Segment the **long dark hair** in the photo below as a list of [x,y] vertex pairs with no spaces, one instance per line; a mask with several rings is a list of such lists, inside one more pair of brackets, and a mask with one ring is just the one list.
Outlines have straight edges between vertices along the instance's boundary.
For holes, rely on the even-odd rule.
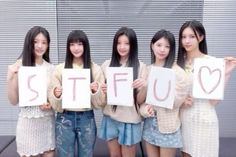
[[159,31],[155,33],[155,34],[152,39],[150,45],[151,57],[151,61],[152,65],[154,62],[155,64],[156,58],[153,51],[152,46],[155,42],[162,38],[164,38],[169,41],[170,46],[170,50],[165,62],[164,67],[169,68],[171,68],[172,67],[175,60],[175,49],[176,51],[175,44],[175,39],[174,35],[170,32],[166,30],[163,29]]
[[[116,33],[113,40],[112,58],[111,59],[110,67],[119,67],[121,66],[120,61],[120,56],[117,49],[118,39],[120,36],[124,35],[128,37],[129,41],[130,48],[129,52],[128,63],[128,67],[132,67],[133,69],[133,80],[137,79],[138,77],[138,71],[140,63],[139,64],[138,55],[138,43],[135,31],[133,29],[126,27],[121,27]],[[134,94],[133,96],[136,109],[137,110],[136,98],[137,94],[137,89],[134,89]],[[115,111],[117,107],[115,104],[113,107],[113,111]]]
[[190,28],[192,29],[197,39],[199,40],[197,34],[200,36],[203,36],[203,40],[199,43],[199,49],[202,53],[207,54],[207,49],[206,34],[204,26],[198,21],[194,20],[190,21],[186,21],[181,27],[179,33],[179,45],[178,52],[177,63],[180,67],[185,68],[186,54],[187,56],[186,51],[182,44],[182,34],[185,29],[189,27]]
[[19,58],[22,58],[22,65],[25,66],[35,66],[35,55],[34,48],[35,50],[34,44],[36,36],[41,33],[46,37],[48,45],[48,47],[46,51],[43,56],[43,59],[47,61],[48,62],[50,62],[49,52],[50,48],[50,36],[48,31],[44,28],[40,26],[34,26],[28,31],[25,37],[24,43],[23,50]]
[[70,50],[70,45],[71,43],[82,42],[84,50],[82,57],[83,61],[83,68],[87,69],[91,69],[90,74],[91,78],[91,82],[93,82],[92,72],[91,65],[90,47],[88,38],[86,34],[81,30],[74,30],[70,32],[67,38],[66,54],[65,63],[65,68],[73,68],[73,59],[74,57]]

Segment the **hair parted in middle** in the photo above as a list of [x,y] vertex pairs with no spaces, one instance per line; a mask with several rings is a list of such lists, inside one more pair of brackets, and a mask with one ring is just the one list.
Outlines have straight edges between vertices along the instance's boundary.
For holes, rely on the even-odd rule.
[[155,42],[162,38],[164,38],[169,42],[170,46],[170,50],[165,62],[164,67],[169,68],[171,68],[173,65],[175,60],[176,50],[175,38],[173,34],[169,31],[163,29],[159,31],[155,33],[155,34],[152,39],[150,44],[151,58],[151,62],[152,64],[155,63],[156,59],[153,51],[152,46]]

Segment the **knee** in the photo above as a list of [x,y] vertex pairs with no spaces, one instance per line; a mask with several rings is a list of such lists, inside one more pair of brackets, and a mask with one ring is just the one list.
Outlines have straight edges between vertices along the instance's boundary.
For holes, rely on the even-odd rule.
[[121,154],[121,152],[117,151],[113,151],[111,152],[110,150],[110,157],[122,157]]

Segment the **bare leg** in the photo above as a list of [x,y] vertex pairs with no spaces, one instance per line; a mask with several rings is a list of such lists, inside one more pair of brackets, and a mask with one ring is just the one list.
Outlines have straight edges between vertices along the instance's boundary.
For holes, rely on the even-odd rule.
[[55,151],[53,150],[45,152],[42,154],[42,157],[54,157],[55,155]]
[[122,157],[121,154],[121,146],[118,142],[117,139],[113,139],[109,141],[108,140],[108,145],[110,156],[111,157]]
[[160,157],[175,157],[176,153],[176,148],[160,148]]
[[147,153],[147,156],[150,157],[160,157],[160,148],[145,141],[145,145]]
[[122,157],[135,157],[136,155],[136,145],[126,146],[127,145],[122,145],[121,148],[122,153]]

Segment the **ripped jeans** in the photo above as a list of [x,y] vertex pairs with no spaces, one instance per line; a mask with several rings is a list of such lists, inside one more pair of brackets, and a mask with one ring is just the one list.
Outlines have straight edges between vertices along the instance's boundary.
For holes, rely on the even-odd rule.
[[[88,111],[77,112],[71,111],[65,111],[62,113],[57,113],[56,122],[56,151],[57,157],[75,157],[76,155],[75,151],[77,148],[78,152],[78,157],[92,157],[93,155],[93,151],[95,143],[97,130],[93,110]],[[76,146],[74,145],[77,144]]]

